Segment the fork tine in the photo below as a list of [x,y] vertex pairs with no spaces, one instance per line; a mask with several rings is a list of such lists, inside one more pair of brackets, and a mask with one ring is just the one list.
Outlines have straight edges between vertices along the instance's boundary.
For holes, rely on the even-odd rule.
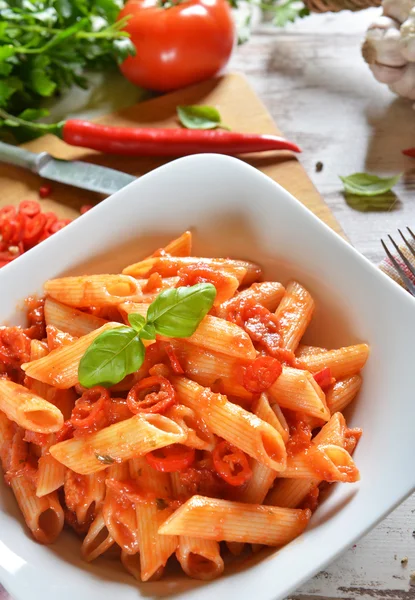
[[399,228],[398,231],[402,239],[409,250],[414,257],[415,257],[415,251],[414,249],[407,240],[404,236],[401,230]]
[[412,237],[415,242],[415,235],[409,227],[407,227],[407,229]]
[[412,275],[415,277],[415,269],[402,252],[398,246],[390,235],[388,235],[389,238],[398,254]]
[[385,252],[388,257],[403,281],[408,291],[415,297],[415,286],[406,274],[402,268],[396,260],[382,239],[381,238],[381,243],[383,247]]

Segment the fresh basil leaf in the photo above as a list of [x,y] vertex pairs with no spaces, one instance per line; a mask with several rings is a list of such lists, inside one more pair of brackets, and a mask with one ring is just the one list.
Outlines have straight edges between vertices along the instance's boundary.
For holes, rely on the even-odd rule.
[[196,129],[207,130],[222,127],[226,128],[222,123],[220,113],[216,108],[209,106],[201,106],[195,105],[193,106],[177,106],[177,112],[179,120],[183,127],[190,129]]
[[142,330],[145,325],[146,321],[146,320],[141,314],[137,313],[132,313],[128,315],[128,320],[132,328],[138,333]]
[[360,196],[375,196],[383,194],[390,191],[393,186],[397,183],[401,176],[401,174],[387,178],[381,178],[375,175],[371,175],[366,173],[355,173],[345,177],[339,176],[343,183],[346,192]]
[[396,194],[392,191],[383,194],[375,196],[359,196],[345,192],[345,200],[350,207],[360,212],[389,212],[395,208],[399,208],[399,203]]
[[140,337],[143,339],[150,340],[154,340],[156,337],[156,331],[155,326],[151,323],[147,323],[143,328],[140,333]]
[[161,292],[154,302],[150,305],[147,314],[147,321],[153,324],[156,332],[162,335],[170,337],[189,337],[194,333],[200,322],[206,315],[211,308],[216,296],[216,290],[215,286],[209,283],[201,283],[190,287],[181,287],[165,290]]
[[80,362],[78,372],[78,378],[81,385],[88,388],[98,385],[109,387],[121,381],[125,376],[138,370],[144,362],[145,348],[136,331],[129,327],[122,326],[106,331],[97,337],[87,350]]

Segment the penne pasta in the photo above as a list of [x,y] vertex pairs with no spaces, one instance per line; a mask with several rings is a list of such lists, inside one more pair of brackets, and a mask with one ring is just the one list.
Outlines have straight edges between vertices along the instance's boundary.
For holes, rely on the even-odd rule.
[[173,377],[173,384],[180,402],[193,409],[196,413],[200,414],[214,434],[219,436],[242,450],[255,459],[277,471],[284,470],[286,462],[286,453],[285,446],[280,434],[268,424],[239,406],[228,401],[226,396],[213,393],[210,389],[205,388],[190,380],[183,377]]
[[142,297],[142,292],[141,287],[134,278],[126,275],[84,275],[86,276],[68,277],[50,280],[45,283],[44,288],[47,295],[52,298],[67,305],[78,308],[89,307],[94,306],[101,307],[117,305],[128,300],[135,301],[139,301]]
[[29,390],[23,386],[4,379],[0,379],[0,410],[4,412],[8,418],[16,423],[23,428],[39,433],[49,433],[57,431],[63,426],[63,415],[55,406]]
[[[146,258],[125,268],[122,274],[96,274],[55,278],[45,283],[46,298],[28,298],[28,327],[0,327],[0,459],[6,483],[10,484],[25,520],[35,539],[45,544],[55,540],[65,523],[83,538],[81,554],[89,562],[102,555],[120,558],[125,569],[139,581],[156,581],[163,575],[166,564],[174,553],[186,576],[203,581],[213,580],[225,571],[220,542],[236,557],[249,543],[254,554],[266,546],[282,546],[302,533],[319,501],[319,487],[322,482],[358,482],[360,474],[351,456],[363,431],[348,428],[342,412],[358,393],[362,382],[360,374],[370,348],[364,343],[334,350],[300,343],[314,312],[314,300],[301,283],[260,282],[262,269],[252,261],[192,256],[192,233],[187,231]],[[212,283],[217,295],[205,286],[193,287],[199,283]],[[180,286],[180,298],[171,291]],[[152,319],[146,319],[154,301]],[[189,331],[195,332],[188,338],[179,337]]]
[[131,276],[138,279],[147,277],[155,272],[159,273],[162,277],[167,277],[177,275],[178,271],[186,266],[200,264],[229,274],[237,278],[240,284],[249,285],[259,279],[261,275],[261,270],[259,266],[247,261],[227,259],[190,257],[157,257],[144,260],[129,266],[123,269],[123,274]]
[[11,483],[11,487],[27,525],[35,539],[42,544],[49,544],[56,540],[63,528],[64,522],[64,514],[58,499],[56,492],[51,493],[40,498],[36,497],[36,489],[34,484],[27,475],[21,474],[12,478]]
[[126,554],[134,555],[139,552],[139,544],[136,511],[133,503],[127,501],[110,488],[107,491],[102,510],[102,514],[109,534]]
[[360,375],[354,375],[339,380],[326,392],[326,401],[329,409],[332,413],[344,410],[353,400],[359,391],[362,383],[362,379]]
[[[197,329],[193,335],[187,338],[182,338],[190,344],[195,345],[206,351],[211,351],[220,352],[228,356],[248,360],[252,360],[256,358],[256,351],[248,334],[239,326],[219,318],[213,316],[207,315],[200,323]],[[166,341],[172,339],[157,335],[157,339]]]
[[192,234],[190,231],[186,231],[178,237],[174,239],[170,242],[163,248],[156,250],[152,255],[146,258],[152,258],[154,257],[167,255],[179,257],[190,256],[192,248]]
[[272,546],[279,546],[287,543],[302,533],[306,526],[310,517],[310,511],[246,504],[199,496],[193,496],[167,519],[159,528],[159,533],[166,536],[177,535],[189,535],[217,541],[227,541],[262,544]]
[[248,302],[254,304],[260,304],[272,312],[276,310],[284,294],[285,290],[283,286],[277,282],[262,282],[260,283],[254,283],[248,288],[238,293],[232,298],[221,304],[216,309],[216,316],[221,318],[226,319],[230,311],[237,309],[240,306],[241,302]]
[[68,389],[78,383],[78,373],[79,363],[83,355],[92,343],[101,333],[120,326],[120,323],[107,323],[100,328],[82,337],[68,345],[57,349],[51,352],[45,357],[22,365],[22,369],[26,372],[26,375],[60,389]]
[[91,562],[107,551],[114,544],[114,540],[110,535],[106,527],[103,515],[99,513],[90,526],[81,546],[82,557],[88,562]]
[[317,372],[326,367],[330,368],[332,377],[339,379],[356,375],[364,366],[367,360],[369,353],[369,348],[367,344],[359,344],[334,350],[330,350],[326,352],[306,356],[301,359],[302,366],[313,373]]
[[166,416],[178,424],[187,434],[187,439],[183,444],[200,450],[212,451],[216,443],[216,438],[202,418],[190,407],[180,404],[175,404],[166,412]]
[[38,462],[38,470],[36,490],[36,494],[38,497],[42,497],[50,493],[55,491],[59,488],[64,485],[66,468],[52,456],[48,453],[47,453],[41,457]]
[[178,548],[176,552],[176,556],[183,570],[189,577],[206,581],[214,579],[220,576],[224,570],[224,563],[220,553],[220,548],[217,541],[199,538],[184,536],[180,536]]
[[[50,297],[45,299],[44,311],[46,324],[53,326],[75,337],[81,337],[103,326],[107,322],[103,319],[81,311],[75,308],[66,305]],[[31,357],[32,361],[35,359]]]
[[311,320],[314,310],[314,300],[305,288],[295,281],[291,281],[287,286],[284,296],[275,313],[278,319],[280,325],[279,329],[282,339],[282,346],[288,350],[295,351]]
[[135,504],[136,512],[138,539],[140,557],[141,577],[142,581],[147,581],[160,569],[164,567],[169,557],[176,551],[179,541],[177,536],[161,536],[157,533],[159,527],[173,511],[163,499],[171,497],[171,488],[170,480],[167,474],[156,471],[150,467],[145,459],[137,458],[130,462],[130,472],[145,496]]
[[75,514],[78,524],[82,525],[97,515],[101,511],[106,492],[105,479],[104,474],[98,473],[87,475],[82,475],[66,470],[64,487],[65,501],[68,508]]
[[311,446],[305,451],[299,453],[292,457],[287,457],[287,467],[281,475],[285,478],[315,479],[317,478],[329,482],[340,481],[344,483],[351,483],[359,480],[359,473],[350,454],[343,448],[333,444]]
[[126,460],[174,443],[183,443],[186,439],[186,432],[172,420],[157,414],[138,414],[131,418],[109,426],[97,432],[81,438],[74,438],[58,443],[50,448],[51,454],[60,462],[77,473],[86,475],[104,470],[108,465]]

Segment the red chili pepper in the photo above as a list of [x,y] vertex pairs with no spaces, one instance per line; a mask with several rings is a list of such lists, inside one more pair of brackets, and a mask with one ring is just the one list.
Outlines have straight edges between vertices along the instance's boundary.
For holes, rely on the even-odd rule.
[[181,471],[191,466],[195,459],[195,449],[190,447],[185,446],[178,444],[173,445],[158,449],[145,455],[147,461],[151,467],[158,471],[165,472],[172,472]]
[[276,380],[281,375],[282,369],[281,363],[275,358],[264,356],[260,356],[249,365],[247,367],[243,367],[243,376],[242,383],[246,390],[250,391],[252,393],[261,393],[267,390]]
[[45,212],[44,214],[46,218],[46,223],[44,228],[46,233],[51,233],[51,228],[58,220],[58,219],[57,215],[53,212]]
[[136,414],[144,412],[147,413],[162,413],[175,403],[176,399],[175,391],[169,380],[161,376],[152,376],[144,379],[132,387],[127,396],[127,403],[128,407],[132,413]]
[[1,208],[0,209],[0,227],[3,222],[8,221],[16,215],[16,209],[13,205],[8,205]]
[[88,433],[103,428],[107,423],[107,410],[110,400],[110,396],[108,390],[101,386],[96,386],[83,393],[81,397],[77,400],[73,409],[70,421],[74,427]]
[[314,378],[316,382],[323,390],[327,388],[335,382],[334,378],[332,376],[330,367],[325,367],[318,372],[314,374]]
[[410,157],[414,157],[415,159],[415,147],[411,147],[413,148],[410,148],[402,150],[402,154],[407,156]]
[[71,219],[61,219],[56,221],[50,226],[49,231],[52,235],[53,234],[59,231],[65,227],[72,222]]
[[71,420],[66,420],[68,421],[65,421],[62,427],[56,434],[56,441],[57,443],[63,441],[64,441],[73,437],[74,430],[74,426],[72,425]]
[[240,486],[249,480],[252,475],[252,471],[249,465],[248,460],[244,452],[224,440],[222,440],[217,444],[212,453],[213,463],[217,473],[226,482],[233,486]]
[[84,214],[93,208],[95,207],[93,205],[85,204],[87,205],[83,205],[80,209],[80,214],[82,215]]
[[39,203],[35,201],[31,200],[26,200],[19,203],[18,212],[28,217],[33,217],[40,213],[41,212],[41,208]]
[[43,185],[39,188],[39,195],[41,198],[45,198],[49,196],[51,194],[52,190],[52,189],[51,185],[47,184]]
[[27,248],[31,248],[39,242],[44,230],[45,225],[47,220],[45,214],[40,213],[31,218],[27,217],[25,222],[23,234],[23,241]]
[[173,370],[176,374],[184,374],[184,370],[181,365],[178,357],[172,344],[168,343],[167,343],[165,347],[167,355],[171,364],[171,366]]
[[98,124],[75,119],[66,121],[61,128],[57,127],[55,131],[69,145],[85,147],[103,152],[122,155],[143,156],[181,156],[200,153],[217,153],[230,155],[273,150],[290,150],[296,152],[301,151],[297,145],[283,138],[274,135],[232,132],[223,130],[195,130],[176,128],[167,129],[118,127]]

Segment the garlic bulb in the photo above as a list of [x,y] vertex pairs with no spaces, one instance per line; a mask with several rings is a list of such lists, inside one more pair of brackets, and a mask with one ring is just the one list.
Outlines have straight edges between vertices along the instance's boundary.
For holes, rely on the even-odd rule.
[[390,89],[399,95],[415,100],[415,0],[382,0],[383,14],[369,28],[362,49],[362,53],[376,79],[381,82],[389,85]]

